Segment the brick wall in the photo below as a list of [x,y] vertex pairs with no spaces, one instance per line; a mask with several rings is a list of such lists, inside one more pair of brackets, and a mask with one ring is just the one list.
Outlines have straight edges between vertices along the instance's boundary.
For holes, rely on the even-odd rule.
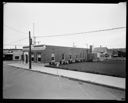
[[[40,53],[41,53],[41,62],[50,62],[51,60],[51,54],[54,53],[55,55],[55,61],[58,62],[62,59],[62,55],[64,52],[65,56],[65,60],[69,60],[69,55],[73,55],[72,56],[73,61],[76,57],[76,54],[78,58],[82,58],[86,59],[87,55],[87,50],[83,48],[78,48],[68,47],[54,46],[46,45],[46,49],[44,50],[37,50],[39,49],[32,50],[32,53],[34,53],[34,62],[37,62],[37,54]],[[23,51],[28,51],[28,47],[26,50],[26,48],[24,49],[23,47]]]

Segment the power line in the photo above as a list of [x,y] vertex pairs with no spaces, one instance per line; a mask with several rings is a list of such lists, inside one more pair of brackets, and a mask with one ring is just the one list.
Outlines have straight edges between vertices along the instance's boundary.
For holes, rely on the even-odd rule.
[[[63,36],[67,36],[79,34],[91,33],[96,32],[108,31],[118,29],[122,29],[127,27],[119,27],[115,28],[105,29],[92,31],[84,32],[75,33],[67,34],[58,35],[54,35],[40,36],[36,36],[36,38],[45,37],[50,37]],[[23,38],[19,40],[9,43],[8,43],[4,45],[9,45],[13,43],[14,43],[25,40],[26,39],[28,39],[28,37],[24,38]],[[16,45],[17,45],[17,44],[16,43]]]
[[91,33],[97,32],[108,31],[113,30],[127,28],[125,27],[118,27],[116,28],[105,29],[99,30],[89,31],[85,32],[73,33],[68,34],[56,35],[52,35],[40,36],[36,36],[36,38],[45,37],[52,37],[63,36],[67,36],[80,34]]
[[29,38],[27,37],[25,38],[23,38],[19,40],[12,42],[6,44],[10,44],[20,41],[22,41]]
[[4,24],[4,26],[14,31],[24,34],[29,34],[18,30],[14,28]]

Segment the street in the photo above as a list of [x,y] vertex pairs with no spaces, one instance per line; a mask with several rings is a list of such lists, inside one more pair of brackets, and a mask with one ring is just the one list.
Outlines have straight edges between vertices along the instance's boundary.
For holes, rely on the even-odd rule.
[[68,79],[69,78],[60,77],[43,73],[35,72],[28,70],[26,70],[9,66],[5,63],[3,65],[3,97],[5,98],[14,99],[18,98],[19,99],[95,99],[115,100],[121,100],[121,98],[125,98],[125,91],[107,87],[96,85],[90,83],[82,82],[74,80]]

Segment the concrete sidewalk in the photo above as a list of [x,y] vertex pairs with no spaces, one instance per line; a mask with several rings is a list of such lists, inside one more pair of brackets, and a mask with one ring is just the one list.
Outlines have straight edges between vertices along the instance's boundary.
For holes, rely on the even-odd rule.
[[[47,73],[57,75],[66,77],[75,79],[89,82],[98,84],[103,85],[104,85],[117,88],[121,89],[125,89],[125,78],[121,78],[117,77],[109,76],[102,75],[89,73],[74,71],[69,70],[65,70],[56,68],[44,67],[44,64],[34,64],[33,63],[32,68],[31,70],[36,71]],[[29,67],[29,65],[28,64],[20,63],[10,63],[12,64],[8,64],[8,65],[21,68],[28,69]]]

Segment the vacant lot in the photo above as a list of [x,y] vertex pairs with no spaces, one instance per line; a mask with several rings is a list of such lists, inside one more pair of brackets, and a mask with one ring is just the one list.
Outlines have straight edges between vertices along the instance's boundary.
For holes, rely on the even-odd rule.
[[126,69],[124,68],[126,68],[125,64],[126,66],[126,61],[105,61],[101,62],[89,62],[77,63],[65,65],[61,65],[60,68],[71,70],[75,70],[83,72],[95,73],[100,74],[112,76],[121,77],[126,77]]

